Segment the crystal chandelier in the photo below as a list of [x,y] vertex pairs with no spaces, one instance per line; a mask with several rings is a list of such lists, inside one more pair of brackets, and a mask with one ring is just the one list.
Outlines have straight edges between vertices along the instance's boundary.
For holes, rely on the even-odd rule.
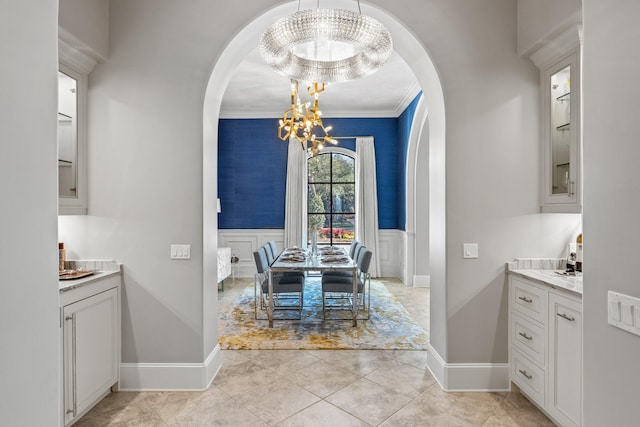
[[338,82],[352,80],[372,73],[382,67],[391,55],[393,49],[391,36],[388,30],[378,21],[361,13],[358,0],[358,12],[341,9],[329,9],[299,10],[294,13],[279,19],[261,36],[260,51],[265,62],[281,73],[295,80],[315,82]]
[[[310,102],[302,103],[299,96],[297,80],[291,80],[291,108],[283,113],[283,118],[279,122],[278,134],[279,138],[286,141],[293,137],[300,142],[303,149],[307,150],[312,156],[316,156],[326,143],[336,144],[337,142],[328,135],[332,126],[324,126],[321,118],[322,113],[319,108],[318,97],[319,93],[323,92],[326,86],[326,83],[309,83],[307,89],[308,93],[313,99],[313,104]],[[313,132],[316,127],[320,129],[325,134],[322,136],[318,136]]]

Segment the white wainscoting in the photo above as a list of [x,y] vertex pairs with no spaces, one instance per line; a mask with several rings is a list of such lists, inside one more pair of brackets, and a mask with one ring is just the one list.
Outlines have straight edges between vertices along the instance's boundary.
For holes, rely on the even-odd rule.
[[[237,273],[239,277],[252,277],[256,272],[255,264],[253,258],[253,252],[262,245],[271,240],[275,241],[280,251],[283,247],[284,237],[284,229],[226,229],[218,231],[218,242],[221,247],[231,247],[231,253],[239,258]],[[401,230],[379,230],[379,243],[380,271],[382,277],[397,277],[407,283],[402,276],[403,269],[402,264],[406,251],[403,243],[406,239],[404,237],[405,232]]]

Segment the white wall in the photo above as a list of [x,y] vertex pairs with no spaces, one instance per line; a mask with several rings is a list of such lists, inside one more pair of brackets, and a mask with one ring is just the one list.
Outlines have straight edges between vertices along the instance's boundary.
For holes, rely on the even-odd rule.
[[0,402],[0,421],[5,426],[55,426],[59,423],[60,385],[60,366],[57,263],[57,151],[56,146],[57,124],[57,3],[46,0],[34,0],[27,2],[2,1],[0,18],[0,49],[4,66],[0,68],[0,100],[2,163],[0,170],[0,192],[3,202],[0,224],[1,235],[0,256],[2,295],[0,299],[0,319],[2,327],[2,349],[0,357],[2,391]]
[[[123,336],[123,362],[200,362],[216,330],[203,319],[215,319],[216,303],[207,290],[216,284],[203,283],[203,271],[211,268],[202,248],[213,244],[214,236],[201,237],[217,218],[202,212],[216,188],[202,188],[203,173],[215,180],[215,167],[203,168],[203,161],[215,164],[215,150],[207,147],[206,158],[202,159],[202,100],[209,73],[224,47],[248,22],[279,2],[228,4],[223,10],[206,0],[186,2],[141,0],[136,1],[112,0],[110,11],[110,58],[91,73],[89,94],[90,126],[89,136],[90,216],[60,219],[61,233],[72,252],[83,258],[115,258],[125,264]],[[376,0],[375,6],[388,10],[412,32],[431,55],[441,77],[446,101],[447,151],[430,157],[430,163],[446,162],[446,203],[435,219],[447,218],[447,229],[430,230],[430,236],[446,236],[446,243],[432,248],[432,331],[436,348],[447,362],[491,363],[507,361],[506,291],[503,263],[516,257],[563,257],[567,243],[574,239],[581,224],[579,215],[539,215],[539,71],[516,53],[516,4],[509,0],[491,0],[480,3],[457,0],[409,0],[400,8],[394,0]],[[192,261],[169,261],[170,243],[192,244]],[[480,243],[480,259],[462,260],[462,243]],[[431,196],[443,198],[444,181],[431,182]]]
[[[516,53],[516,6],[514,2],[497,0],[488,2],[442,1],[435,7],[422,4],[398,10],[390,6],[398,18],[412,25],[412,30],[425,44],[438,68],[443,85],[447,110],[446,181],[446,244],[446,346],[437,349],[448,363],[498,363],[507,361],[507,325],[504,262],[519,257],[564,256],[567,243],[577,235],[580,225],[580,215],[539,215],[540,132],[539,125],[539,71],[529,60],[521,59]],[[462,259],[462,243],[479,243],[479,259]],[[434,277],[432,257],[431,295],[442,292],[440,278]],[[432,318],[437,308],[432,305]],[[441,159],[430,158],[432,164]],[[442,231],[430,230],[431,235]]]
[[639,298],[640,292],[635,266],[637,262],[637,243],[640,239],[640,229],[635,226],[640,215],[640,169],[637,162],[640,157],[638,108],[640,64],[637,47],[640,34],[637,18],[640,14],[640,2],[633,0],[606,2],[599,0],[584,0],[584,21],[583,82],[584,124],[583,143],[585,183],[584,188],[584,380],[584,414],[585,426],[638,426],[638,385],[640,381],[640,337],[628,333],[607,324],[607,291],[611,290]]
[[59,22],[62,37],[83,52],[98,60],[105,60],[109,54],[109,0],[59,0]]
[[518,48],[518,53],[522,55],[529,55],[541,47],[541,45],[550,40],[574,24],[580,23],[582,19],[582,0],[517,0]]

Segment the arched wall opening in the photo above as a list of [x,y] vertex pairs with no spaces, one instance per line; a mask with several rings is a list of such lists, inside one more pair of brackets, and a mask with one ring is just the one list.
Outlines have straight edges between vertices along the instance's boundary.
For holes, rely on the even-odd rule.
[[[435,67],[427,51],[407,27],[385,11],[374,6],[362,4],[363,13],[376,18],[388,28],[394,40],[394,49],[405,61],[413,71],[422,89],[424,110],[422,116],[423,124],[419,130],[411,130],[420,134],[428,110],[429,174],[429,230],[431,299],[431,344],[446,361],[446,275],[445,154],[445,110],[442,86]],[[208,82],[204,97],[203,120],[203,238],[204,327],[205,341],[216,336],[217,321],[216,298],[217,287],[208,285],[216,283],[217,229],[217,168],[218,124],[221,103],[227,86],[235,70],[248,52],[255,47],[260,35],[278,18],[297,9],[297,2],[288,2],[268,10],[252,21],[234,37],[216,62]],[[322,7],[334,7],[353,8],[352,2],[345,0],[334,0],[323,3]],[[407,159],[411,165],[415,162],[415,152]],[[414,179],[414,174],[407,182]]]

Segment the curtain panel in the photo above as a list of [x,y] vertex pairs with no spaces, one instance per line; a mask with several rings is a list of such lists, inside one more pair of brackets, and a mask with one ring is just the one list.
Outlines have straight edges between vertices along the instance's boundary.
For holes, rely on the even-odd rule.
[[295,246],[302,247],[306,247],[307,241],[307,155],[306,151],[302,149],[299,142],[294,139],[289,139],[286,184],[285,220],[284,229],[284,242],[285,248]]
[[369,272],[372,277],[378,277],[380,265],[379,260],[378,215],[377,191],[376,178],[376,164],[374,142],[374,138],[371,136],[356,138],[356,164],[355,168],[356,180],[356,218],[355,237],[373,253]]

